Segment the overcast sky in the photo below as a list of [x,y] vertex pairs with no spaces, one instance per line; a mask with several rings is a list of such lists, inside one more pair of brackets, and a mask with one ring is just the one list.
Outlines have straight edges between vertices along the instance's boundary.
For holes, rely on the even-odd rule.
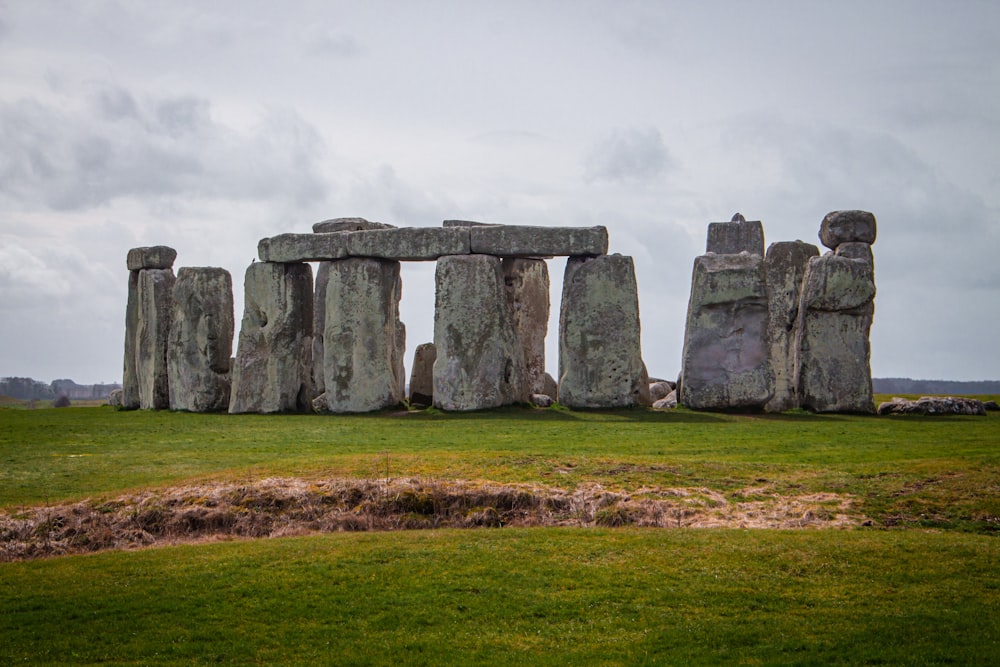
[[[128,248],[162,244],[177,248],[180,266],[222,266],[234,275],[237,323],[243,314],[242,278],[261,237],[309,231],[314,221],[354,215],[402,226],[434,226],[453,218],[517,224],[608,226],[612,251],[634,256],[639,287],[644,357],[651,374],[672,379],[679,369],[693,258],[704,252],[707,224],[739,213],[764,222],[766,242],[800,239],[818,244],[819,221],[831,210],[860,208],[874,212],[880,225],[874,250],[877,288],[871,359],[873,375],[962,380],[1000,379],[1000,38],[1000,3],[991,1],[685,2],[64,2],[0,0],[0,376],[69,377],[81,382],[121,381]],[[433,339],[433,263],[410,263],[403,267],[402,317],[408,328],[407,369],[416,345]],[[547,341],[548,369],[556,374],[558,307],[564,261],[551,260],[553,314]]]

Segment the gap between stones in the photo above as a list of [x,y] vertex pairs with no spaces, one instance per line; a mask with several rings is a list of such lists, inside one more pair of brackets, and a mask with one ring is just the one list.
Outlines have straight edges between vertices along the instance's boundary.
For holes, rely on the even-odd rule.
[[246,483],[233,482],[178,486],[120,496],[111,500],[97,500],[0,512],[0,561],[24,560],[115,549],[120,550],[221,539],[279,537],[343,531],[380,531],[443,528],[574,526],[580,527],[737,528],[798,529],[846,528],[862,525],[867,519],[854,509],[850,495],[828,493],[782,496],[763,487],[746,488],[730,495],[748,499],[737,502],[712,489],[644,487],[630,493],[610,490],[595,482],[570,490],[540,485],[418,479],[334,479],[270,478]]

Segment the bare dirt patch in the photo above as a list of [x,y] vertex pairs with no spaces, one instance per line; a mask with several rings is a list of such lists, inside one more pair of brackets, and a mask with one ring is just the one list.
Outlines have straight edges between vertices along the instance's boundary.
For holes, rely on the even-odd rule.
[[549,486],[466,481],[437,481],[410,478],[389,480],[270,478],[252,482],[191,485],[146,491],[109,500],[87,500],[77,503],[0,512],[0,562],[112,549],[125,549],[217,539],[275,537],[319,532],[521,526],[636,526],[668,528],[738,527],[784,529],[856,527],[867,519],[853,509],[852,497],[830,493],[789,496],[770,492],[765,486],[748,489],[729,498],[713,489],[645,487],[629,493],[610,490],[598,484],[588,484],[571,491]]

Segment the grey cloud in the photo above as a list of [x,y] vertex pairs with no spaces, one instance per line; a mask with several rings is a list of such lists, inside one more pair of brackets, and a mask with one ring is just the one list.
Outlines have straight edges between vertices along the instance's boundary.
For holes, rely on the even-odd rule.
[[673,166],[673,162],[665,146],[661,135],[658,129],[651,127],[644,129],[629,128],[617,129],[594,146],[583,161],[584,176],[587,181],[647,181],[656,178]]
[[39,201],[56,210],[74,210],[100,206],[120,197],[191,197],[251,200],[274,198],[308,204],[323,197],[327,188],[319,168],[325,145],[317,131],[292,111],[267,109],[260,125],[252,132],[240,133],[212,121],[209,100],[192,96],[136,97],[121,87],[108,86],[96,92],[90,106],[44,104],[34,99],[0,103],[0,194],[22,201]]
[[328,31],[323,31],[308,38],[305,48],[305,54],[317,57],[352,58],[361,55],[364,51],[352,35]]

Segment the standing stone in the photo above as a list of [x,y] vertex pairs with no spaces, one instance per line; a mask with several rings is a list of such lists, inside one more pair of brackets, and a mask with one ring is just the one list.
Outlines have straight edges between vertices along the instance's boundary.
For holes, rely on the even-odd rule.
[[528,400],[523,354],[513,326],[511,310],[505,295],[501,261],[498,257],[483,255],[444,256],[437,263],[434,341],[437,354],[433,369],[433,403],[440,409],[462,411],[492,408]]
[[326,301],[331,261],[318,262],[314,283],[312,345],[312,382],[314,397],[325,393],[324,352],[324,342],[326,315]]
[[530,394],[545,394],[545,347],[550,305],[549,300],[550,284],[546,261],[539,259],[505,258],[502,262],[504,284],[508,302],[511,306],[514,329],[522,349]]
[[424,343],[417,346],[414,355],[409,384],[409,399],[411,406],[423,408],[433,406],[433,368],[436,357],[436,349],[433,343]]
[[229,413],[270,413],[288,411],[308,411],[311,407],[311,388],[312,270],[308,264],[290,264],[255,262],[246,270],[244,296],[245,306],[234,369]]
[[565,268],[560,316],[558,400],[562,405],[573,408],[613,408],[649,405],[648,375],[641,357],[639,307],[633,261],[631,257],[616,254],[593,257],[570,257]]
[[167,362],[169,382],[169,401],[171,409],[195,412],[227,411],[230,401],[231,377],[230,366],[234,329],[233,292],[231,275],[226,269],[209,267],[196,268],[184,267],[179,270],[173,290],[172,318],[169,336]]
[[172,293],[175,279],[172,269],[162,269],[145,269],[138,271],[137,295],[138,299],[136,340],[135,344],[136,360],[136,374],[140,409],[169,409],[169,389],[167,367],[167,349],[172,310]]
[[350,258],[330,263],[326,295],[326,319],[324,333],[324,369],[327,408],[334,413],[354,413],[374,411],[399,404],[404,397],[397,360],[402,357],[397,334],[400,275],[400,262],[365,258]]
[[795,368],[800,406],[816,412],[840,412],[873,413],[875,409],[870,367],[870,347],[869,336],[874,310],[875,289],[872,264],[865,259],[855,259],[830,253],[809,260],[804,278],[796,329],[796,349]]
[[802,282],[809,259],[820,255],[817,246],[799,241],[774,243],[769,246],[764,263],[768,302],[768,337],[770,344],[770,360],[774,378],[774,394],[764,409],[771,412],[781,412],[798,406],[794,368],[795,346],[795,323],[797,319]]
[[682,360],[682,382],[680,386],[680,403],[694,409],[761,409],[773,396],[773,377],[768,358],[768,298],[765,284],[763,256],[744,252],[740,254],[706,254],[695,259]]
[[123,378],[122,387],[121,408],[127,410],[138,409],[140,404],[138,379],[136,365],[136,340],[138,329],[138,296],[139,270],[130,270],[129,275],[125,325]]
[[764,235],[762,223],[758,221],[746,221],[741,214],[737,213],[730,222],[717,222],[709,224],[707,238],[706,253],[727,254],[738,254],[742,252],[763,256],[764,252]]

